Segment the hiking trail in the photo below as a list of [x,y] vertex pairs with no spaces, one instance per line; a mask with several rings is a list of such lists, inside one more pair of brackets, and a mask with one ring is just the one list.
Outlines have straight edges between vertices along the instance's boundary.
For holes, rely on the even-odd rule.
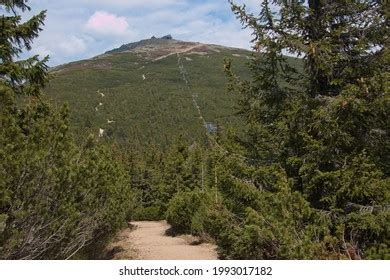
[[190,245],[194,241],[194,237],[187,235],[172,237],[166,235],[166,231],[171,227],[164,221],[151,222],[147,221],[142,221],[138,222],[133,222],[130,224],[136,228],[132,229],[129,228],[120,232],[115,242],[111,245],[111,249],[119,248],[112,258],[117,259],[156,260],[217,260],[216,246],[211,244]]

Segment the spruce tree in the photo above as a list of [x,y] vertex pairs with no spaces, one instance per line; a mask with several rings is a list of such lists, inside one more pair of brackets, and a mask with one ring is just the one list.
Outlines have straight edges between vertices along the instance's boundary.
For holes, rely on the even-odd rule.
[[[17,96],[23,97],[30,96],[34,96],[39,97],[41,89],[47,79],[47,68],[46,64],[47,58],[43,60],[39,60],[37,56],[26,60],[14,61],[25,49],[30,50],[33,39],[37,37],[45,18],[45,11],[23,23],[21,21],[21,17],[17,12],[30,10],[25,1],[20,0],[16,1],[1,0],[0,3],[0,9],[2,13],[0,21],[0,127],[1,131],[0,138],[1,145],[0,158],[2,165],[0,172],[1,183],[0,184],[0,224],[1,233],[6,229],[6,221],[9,215],[5,214],[11,206],[12,201],[12,190],[7,188],[7,181],[11,180],[9,172],[14,172],[6,169],[7,158],[12,159],[15,163],[21,159],[13,158],[12,151],[19,144],[21,140],[20,128],[18,128],[18,105],[16,101]],[[16,146],[13,148],[9,146],[14,145]]]
[[25,22],[21,22],[22,19],[18,12],[23,12],[31,8],[26,5],[27,1],[20,0],[14,1],[2,0],[0,3],[1,10],[5,11],[5,14],[1,15],[0,24],[0,56],[1,62],[0,75],[2,102],[6,102],[6,93],[11,94],[8,90],[12,90],[13,95],[34,96],[39,97],[43,86],[47,80],[47,64],[48,56],[41,61],[38,56],[34,56],[29,59],[14,61],[25,50],[30,50],[33,41],[42,29],[43,23],[47,13],[43,11]]
[[[293,210],[303,215],[278,216],[278,207],[264,211],[268,207],[264,199],[258,198],[265,205],[246,217],[250,227],[262,222],[262,218],[253,218],[259,214],[273,225],[266,233],[267,224],[248,236],[250,243],[256,239],[257,248],[272,248],[271,253],[256,255],[268,258],[390,258],[389,222],[390,182],[388,175],[389,165],[389,105],[388,101],[389,29],[388,23],[389,7],[386,1],[357,1],[351,0],[329,1],[320,0],[306,1],[265,1],[261,4],[259,16],[249,13],[246,7],[231,3],[233,11],[245,26],[252,29],[254,49],[257,53],[251,63],[252,81],[243,81],[231,71],[231,63],[227,61],[225,68],[231,80],[230,88],[240,93],[241,112],[248,125],[247,136],[239,142],[246,148],[247,166],[255,170],[250,174],[261,191],[261,197],[267,197],[269,202],[282,207],[281,211],[287,213]],[[278,175],[270,181],[265,173],[267,169]],[[290,252],[284,244],[300,248],[300,252]],[[277,186],[264,188],[266,181],[272,182]],[[293,199],[298,203],[294,206],[286,204]],[[285,219],[295,219],[294,227]],[[286,58],[285,53],[298,58]],[[303,70],[293,65],[303,64]],[[285,178],[280,182],[276,177]],[[295,231],[297,236],[290,236]]]

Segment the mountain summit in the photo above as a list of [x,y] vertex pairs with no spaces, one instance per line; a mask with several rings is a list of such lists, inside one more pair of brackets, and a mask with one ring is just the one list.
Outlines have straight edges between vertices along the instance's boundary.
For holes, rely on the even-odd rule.
[[146,59],[151,60],[155,60],[162,59],[172,54],[185,54],[183,53],[191,54],[206,55],[212,53],[219,52],[223,49],[226,49],[226,47],[195,42],[187,42],[174,39],[171,35],[166,35],[160,38],[157,38],[154,36],[149,39],[145,39],[140,41],[122,45],[121,47],[111,50],[105,53],[105,55],[112,55],[131,52],[139,55]]
[[[158,38],[154,36],[153,35],[150,39],[146,39],[136,42],[125,44],[118,48],[106,52],[106,54],[112,54],[124,52],[149,45],[158,45],[162,44],[167,43],[167,40],[173,40],[173,39],[172,35],[165,35],[164,37]],[[174,40],[177,42],[179,41]]]

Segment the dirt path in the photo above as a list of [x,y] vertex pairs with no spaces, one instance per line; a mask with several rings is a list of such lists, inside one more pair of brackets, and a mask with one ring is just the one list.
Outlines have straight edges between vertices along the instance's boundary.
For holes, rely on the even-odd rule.
[[174,55],[183,54],[191,51],[199,47],[201,47],[204,45],[202,44],[197,44],[195,45],[190,47],[183,50],[177,50],[173,52],[159,57],[154,59],[153,61],[158,61],[171,56]]
[[137,226],[135,230],[127,229],[120,233],[116,241],[112,246],[114,248],[118,248],[117,252],[114,256],[115,259],[127,259],[150,260],[206,260],[217,259],[217,254],[215,250],[215,246],[210,244],[190,245],[190,242],[194,240],[189,236],[170,237],[165,235],[166,230],[170,228],[168,224],[164,221],[159,222],[133,222],[132,225]]

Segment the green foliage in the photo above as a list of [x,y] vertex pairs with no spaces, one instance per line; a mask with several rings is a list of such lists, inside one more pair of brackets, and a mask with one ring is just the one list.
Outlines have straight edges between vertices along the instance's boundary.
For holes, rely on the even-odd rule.
[[9,137],[2,138],[0,151],[2,178],[1,190],[6,190],[6,197],[1,206],[7,217],[6,226],[1,238],[1,258],[12,259],[59,259],[68,258],[104,233],[114,232],[122,226],[127,217],[132,204],[128,180],[123,166],[103,147],[96,144],[92,138],[83,146],[79,148],[72,142],[68,129],[66,111],[55,113],[42,103],[23,111],[23,116],[16,116],[18,124],[11,127],[3,126],[2,136],[16,128],[18,132]]
[[207,205],[210,204],[210,199],[206,193],[197,189],[193,191],[181,192],[178,193],[170,200],[166,214],[167,220],[173,227],[177,232],[190,233],[195,235],[199,235],[204,233],[203,220],[207,215],[206,211],[207,209]]
[[145,221],[156,221],[163,220],[165,216],[165,211],[164,211],[166,207],[165,205],[158,205],[146,206],[148,207],[137,205],[135,209],[132,217],[134,220]]
[[[166,153],[162,153],[157,150],[150,149],[149,151],[142,153],[142,156],[137,156],[135,160],[129,164],[136,168],[132,174],[132,185],[137,191],[137,199],[139,203],[137,204],[133,218],[136,220],[160,220],[165,218],[168,205],[171,199],[178,193],[191,191],[202,186],[202,167],[205,174],[204,160],[202,155],[205,151],[195,143],[189,147],[181,136],[171,146]],[[205,185],[204,179],[203,177],[203,185]]]
[[[231,63],[227,60],[225,69],[230,79],[230,89],[240,94],[240,111],[248,126],[247,133],[238,142],[242,147],[235,150],[244,156],[237,157],[231,152],[229,157],[219,163],[224,171],[218,187],[225,199],[223,203],[232,214],[237,226],[213,234],[217,236],[235,236],[229,240],[238,244],[235,251],[227,238],[221,245],[223,254],[229,258],[303,259],[308,258],[388,258],[389,238],[388,232],[389,220],[390,183],[388,178],[389,148],[388,85],[383,78],[389,75],[387,66],[389,61],[387,37],[378,34],[388,34],[385,16],[389,6],[380,2],[364,1],[320,1],[298,2],[263,1],[259,16],[250,15],[245,8],[232,3],[232,9],[245,26],[251,28],[255,37],[254,49],[264,54],[253,60],[250,66],[253,77],[251,81],[242,80],[231,71]],[[286,62],[285,51],[303,57],[304,71]],[[271,4],[277,6],[277,13],[271,12]],[[371,34],[364,37],[358,34]]]
[[65,106],[58,112],[42,101],[41,90],[48,78],[46,59],[40,61],[37,56],[24,61],[13,61],[24,48],[29,49],[32,41],[37,36],[45,17],[44,12],[21,24],[21,17],[16,14],[17,8],[22,10],[29,9],[23,1],[0,1],[0,6],[12,14],[8,16],[2,15],[0,25],[0,176],[0,259],[57,259],[74,258],[86,247],[97,241],[100,237],[120,228],[126,219],[130,216],[133,203],[129,177],[122,161],[105,147],[91,137],[81,146],[76,145],[69,130],[69,109]]

